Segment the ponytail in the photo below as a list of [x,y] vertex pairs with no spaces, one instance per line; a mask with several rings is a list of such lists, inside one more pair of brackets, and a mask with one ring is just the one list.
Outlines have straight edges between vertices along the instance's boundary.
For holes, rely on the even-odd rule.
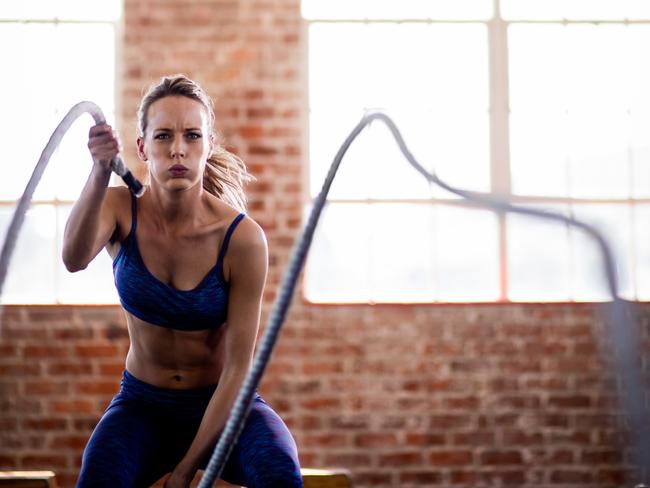
[[217,145],[208,159],[205,168],[203,182],[204,189],[237,209],[241,212],[246,212],[246,207],[247,199],[243,189],[243,184],[256,179],[249,173],[243,161],[237,156],[221,146]]

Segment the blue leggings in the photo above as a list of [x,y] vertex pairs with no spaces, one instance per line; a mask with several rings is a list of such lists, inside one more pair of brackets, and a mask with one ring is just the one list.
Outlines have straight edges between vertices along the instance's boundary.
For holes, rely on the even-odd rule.
[[[160,388],[141,381],[124,370],[120,390],[110,403],[92,434],[84,451],[77,488],[141,488],[148,487],[173,470],[188,450],[195,436],[215,386],[189,390]],[[228,459],[221,476],[227,482],[252,488],[283,488],[302,487],[296,444],[285,424],[257,393],[243,430]]]

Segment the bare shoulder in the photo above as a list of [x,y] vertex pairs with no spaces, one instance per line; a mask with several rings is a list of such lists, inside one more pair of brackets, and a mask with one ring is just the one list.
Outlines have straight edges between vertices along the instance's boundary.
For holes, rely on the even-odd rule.
[[124,186],[111,186],[107,188],[104,203],[104,209],[114,217],[116,223],[115,234],[111,237],[111,241],[122,240],[128,233],[131,226],[131,194],[129,189]]
[[260,225],[246,214],[239,222],[231,237],[230,248],[228,252],[230,256],[229,275],[229,281],[233,284],[240,284],[241,289],[245,289],[249,298],[258,296],[263,288],[268,270],[268,246],[265,234]]
[[[228,253],[234,252],[238,249],[244,250],[261,246],[267,248],[267,242],[265,234],[261,226],[244,211],[244,216],[237,224],[230,237],[229,248]],[[219,213],[226,223],[224,228],[228,228],[242,212],[227,203],[212,197],[211,201],[214,206],[215,211]]]
[[239,222],[232,235],[230,245],[232,252],[241,252],[246,253],[256,249],[266,249],[268,246],[265,233],[260,225],[252,218],[247,213]]
[[[268,246],[265,234],[261,226],[245,212],[243,216],[231,233],[227,252],[224,258],[224,275],[229,283],[234,278],[239,282],[241,278],[250,279],[260,276],[263,282],[268,265]],[[225,213],[225,217],[230,227],[241,212],[226,204],[222,209]]]
[[131,196],[130,190],[125,186],[109,186],[106,190],[106,199],[107,203],[113,206],[122,206],[127,205],[130,207]]

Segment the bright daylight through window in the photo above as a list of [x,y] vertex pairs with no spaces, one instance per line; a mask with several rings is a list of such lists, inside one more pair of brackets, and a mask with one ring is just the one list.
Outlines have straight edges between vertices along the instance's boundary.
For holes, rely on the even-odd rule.
[[[0,6],[0,45],[13,47],[0,50],[0,62],[5,72],[12,75],[0,78],[0,105],[8,116],[0,118],[2,134],[11,134],[11,143],[4,146],[3,165],[12,167],[0,179],[0,234],[3,240],[15,206],[52,132],[70,108],[84,99],[98,103],[110,123],[115,120],[115,24],[120,15],[120,2],[85,2],[78,0],[62,2],[37,1],[5,2]],[[18,240],[3,292],[2,303],[117,303],[116,295],[112,285],[110,257],[103,251],[84,273],[70,274],[63,266],[60,253],[63,229],[72,204],[79,195],[92,163],[87,147],[88,128],[93,124],[91,116],[82,116],[72,127],[53,156],[36,191]],[[38,287],[33,286],[35,276],[38,280]]]
[[[303,1],[303,14],[309,26],[310,196],[315,198],[338,147],[366,111],[381,109],[394,119],[418,162],[451,185],[472,190],[495,192],[517,203],[551,209],[591,223],[604,232],[615,252],[622,295],[633,300],[650,300],[650,112],[650,6],[636,0],[609,2],[514,0],[422,1]],[[314,302],[362,302],[598,301],[609,299],[596,246],[581,233],[556,223],[473,209],[454,196],[432,187],[406,163],[385,126],[376,123],[355,141],[339,170],[307,264],[305,298]]]

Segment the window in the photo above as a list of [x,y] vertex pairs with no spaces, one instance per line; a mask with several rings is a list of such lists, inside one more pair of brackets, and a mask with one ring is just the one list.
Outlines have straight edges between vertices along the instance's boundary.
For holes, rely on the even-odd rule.
[[[52,132],[70,108],[79,101],[89,100],[99,104],[109,122],[115,121],[115,62],[116,22],[120,15],[120,2],[84,2],[80,0],[54,2],[33,0],[18,2],[4,2],[0,8],[0,58],[4,74],[0,79],[0,102],[4,116],[0,118],[0,133],[4,135],[3,175],[0,179],[0,236],[3,241],[15,206]],[[77,198],[93,164],[87,149],[87,133],[94,120],[84,114],[70,129],[54,154],[36,191],[18,240],[4,287],[2,303],[117,303],[112,284],[110,257],[103,252],[83,273],[69,274],[62,263],[60,250],[63,230],[72,204]]]
[[[366,110],[381,109],[395,120],[417,161],[455,187],[501,194],[519,204],[550,209],[590,222],[605,233],[616,255],[621,295],[634,300],[650,300],[650,89],[650,8],[646,2],[632,0],[617,2],[574,0],[478,0],[330,1],[302,0],[303,13],[309,28],[310,196],[315,198],[337,149]],[[578,231],[559,224],[512,214],[505,216],[474,207],[426,182],[403,158],[387,129],[378,124],[366,129],[351,147],[334,182],[306,264],[305,295],[312,302],[366,303],[381,302],[595,301],[609,299],[599,254],[594,244]]]

